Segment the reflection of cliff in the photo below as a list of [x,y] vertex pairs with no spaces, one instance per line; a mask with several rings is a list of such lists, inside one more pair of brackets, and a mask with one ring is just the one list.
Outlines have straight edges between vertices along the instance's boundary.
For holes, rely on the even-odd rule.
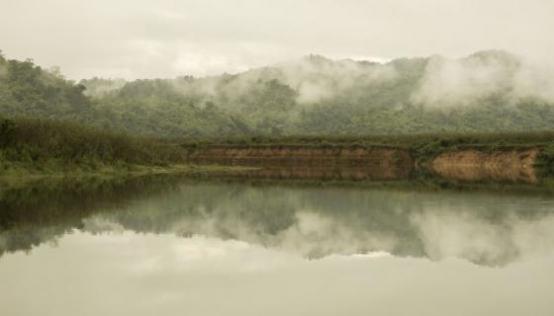
[[445,153],[440,155],[433,160],[431,164],[431,169],[443,178],[468,181],[481,181],[485,180],[536,183],[537,179],[534,168],[534,166],[538,153],[538,149],[527,149],[525,150],[517,150],[503,151],[485,152],[474,150],[463,150]]
[[[505,265],[534,250],[539,243],[534,242],[540,237],[544,245],[552,245],[554,237],[553,199],[530,196],[509,196],[477,193],[421,192],[345,187],[331,187],[266,185],[258,186],[240,183],[184,182],[178,185],[171,181],[154,183],[150,189],[146,183],[110,186],[100,186],[96,189],[71,191],[53,199],[35,191],[37,199],[43,199],[42,203],[35,202],[24,208],[28,212],[17,214],[18,209],[9,201],[19,201],[16,205],[23,206],[25,199],[9,197],[17,192],[3,195],[2,200],[12,211],[1,211],[2,227],[0,234],[0,247],[5,251],[24,249],[59,236],[73,229],[81,229],[94,233],[123,229],[144,233],[171,233],[185,237],[197,234],[223,239],[235,239],[312,258],[317,258],[333,254],[356,254],[377,251],[384,251],[400,256],[425,257],[438,260],[448,257],[456,257],[487,265]],[[88,203],[78,203],[77,198]],[[28,235],[36,238],[29,241]]]

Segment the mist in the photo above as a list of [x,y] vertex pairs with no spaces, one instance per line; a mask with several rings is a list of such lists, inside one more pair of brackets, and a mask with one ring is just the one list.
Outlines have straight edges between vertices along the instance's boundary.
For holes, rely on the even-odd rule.
[[[380,1],[348,0],[340,4],[330,1],[284,1],[276,2],[241,0],[223,3],[214,1],[120,1],[115,5],[104,2],[87,3],[79,1],[55,0],[42,10],[35,10],[36,0],[9,2],[0,16],[3,55],[16,62],[32,58],[34,70],[25,75],[17,74],[30,66],[17,64],[0,71],[0,85],[6,91],[21,91],[22,97],[5,93],[0,100],[0,114],[9,118],[30,115],[69,120],[112,131],[149,136],[193,139],[225,137],[304,135],[333,135],[352,136],[450,132],[463,133],[539,131],[550,130],[554,123],[554,66],[548,52],[554,50],[554,40],[543,31],[553,28],[554,4],[543,0],[528,1],[523,11],[518,0],[498,1],[423,0],[416,5],[406,0]],[[35,72],[42,78],[32,85],[5,78],[22,78]],[[66,81],[54,83],[47,69],[60,69]],[[62,92],[74,85],[86,98]],[[10,31],[14,25],[21,25],[16,36]],[[53,77],[61,79],[60,72],[53,71]],[[38,99],[24,96],[41,95]]]
[[351,315],[554,315],[554,193],[554,36],[554,0],[91,0],[0,0],[0,315],[139,315],[156,313],[162,315]]
[[[276,80],[295,91],[297,104],[306,106],[330,100],[363,89],[387,89],[387,85],[410,80],[413,86],[408,98],[399,95],[395,104],[414,104],[434,109],[438,108],[447,109],[455,107],[473,105],[484,99],[501,96],[506,104],[515,104],[527,99],[543,102],[554,102],[554,69],[504,51],[494,50],[478,52],[459,59],[452,59],[437,55],[415,59],[398,59],[382,63],[368,60],[356,61],[351,59],[335,60],[319,55],[309,55],[296,60],[291,60],[235,74],[226,74],[204,77],[185,77],[175,80],[167,79],[176,91],[184,95],[193,95],[209,100],[225,99],[224,103],[217,101],[222,107],[229,107],[226,103],[240,102],[241,97],[257,89],[256,83],[272,80]],[[118,80],[104,80],[100,83],[90,87],[86,93],[92,96],[102,96],[109,92],[122,88],[126,81]],[[417,62],[425,65],[418,77],[412,79],[406,69],[406,65],[417,66]]]
[[504,95],[506,101],[513,104],[525,99],[531,98],[546,102],[552,102],[554,98],[554,70],[546,65],[539,66],[531,61],[502,51],[492,51],[477,53],[462,59],[449,59],[438,56],[431,57],[427,66],[419,88],[412,95],[412,102],[433,107],[444,107],[470,105],[482,99],[500,95]]
[[554,4],[547,0],[529,0],[523,5],[517,0],[464,1],[460,0],[423,0],[416,3],[407,0],[375,1],[346,0],[339,3],[332,1],[271,1],[239,0],[222,2],[213,0],[159,1],[112,1],[102,0],[93,2],[60,0],[49,1],[48,6],[37,0],[8,1],[1,0],[3,9],[0,13],[0,36],[3,40],[1,49],[11,58],[22,59],[31,58],[45,67],[60,66],[69,78],[75,80],[94,77],[135,79],[146,78],[169,78],[186,75],[203,76],[239,72],[311,54],[320,54],[335,59],[390,59],[438,54],[451,58],[459,58],[481,50],[502,49],[546,63],[551,60],[549,52],[554,51],[554,41],[545,30],[553,29]]

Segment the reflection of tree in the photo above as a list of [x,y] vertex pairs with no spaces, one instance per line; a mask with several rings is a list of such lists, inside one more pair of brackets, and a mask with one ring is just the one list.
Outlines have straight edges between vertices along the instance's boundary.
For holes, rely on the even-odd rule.
[[254,185],[237,182],[219,183],[211,181],[184,181],[155,178],[129,181],[76,184],[43,185],[4,192],[1,199],[0,224],[0,251],[28,250],[34,246],[62,235],[73,229],[82,229],[96,234],[117,227],[143,233],[170,233],[186,236],[198,234],[225,239],[235,239],[297,253],[307,257],[316,258],[336,253],[347,254],[384,251],[400,256],[427,257],[436,261],[449,256],[459,257],[483,265],[504,265],[517,259],[521,254],[520,246],[512,240],[513,228],[520,223],[531,223],[547,216],[552,208],[552,200],[532,195],[506,195],[474,192],[470,193],[450,191],[425,192],[402,189],[387,189],[355,187],[315,186]]
[[63,235],[74,229],[82,229],[84,217],[125,206],[129,199],[136,198],[145,194],[153,194],[159,190],[171,185],[171,179],[147,178],[140,178],[131,180],[109,181],[100,179],[83,181],[45,181],[18,188],[5,189],[0,191],[0,255],[6,251],[29,250],[34,246]]

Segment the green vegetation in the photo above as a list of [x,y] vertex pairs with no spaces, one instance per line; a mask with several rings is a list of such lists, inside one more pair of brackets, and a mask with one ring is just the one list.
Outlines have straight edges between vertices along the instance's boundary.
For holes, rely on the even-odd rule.
[[145,137],[137,137],[86,127],[75,123],[33,119],[0,119],[0,186],[11,186],[29,182],[45,176],[52,177],[91,178],[124,178],[130,176],[141,176],[149,174],[177,174],[200,175],[238,170],[246,167],[239,167],[206,165],[200,166],[187,164],[185,157],[186,151],[178,144],[163,140]]
[[11,173],[34,171],[41,173],[57,172],[62,170],[69,171],[100,171],[110,169],[127,169],[132,166],[144,165],[149,166],[168,166],[169,164],[182,163],[181,150],[176,146],[156,140],[142,137],[134,137],[97,130],[72,123],[49,121],[33,119],[20,119],[14,120],[0,119],[0,171],[5,175]]
[[[477,53],[461,60],[451,61],[438,57],[394,60],[386,64],[346,60],[334,61],[318,56],[309,56],[295,63],[250,70],[241,74],[199,78],[187,76],[175,79],[136,80],[131,82],[96,78],[77,83],[64,79],[56,69],[45,70],[30,61],[7,60],[0,53],[0,115],[6,118],[0,120],[0,172],[16,175],[20,172],[53,173],[61,170],[94,171],[130,170],[133,166],[166,166],[183,163],[187,151],[206,144],[246,145],[359,146],[390,146],[410,149],[417,161],[424,161],[446,150],[475,147],[484,150],[508,149],[515,147],[538,147],[543,149],[538,163],[550,174],[554,173],[554,132],[548,132],[554,125],[554,103],[533,89],[530,81],[524,93],[517,81],[525,67],[516,57],[503,52],[492,51]],[[453,63],[457,68],[456,79],[460,89],[452,90],[441,81],[434,80],[437,75],[445,81],[443,70]],[[486,77],[487,85],[475,73],[494,73],[494,77]]]
[[504,150],[535,147],[542,149],[537,165],[548,175],[553,175],[552,167],[554,163],[554,132],[524,133],[472,134],[417,135],[349,137],[292,137],[253,137],[231,138],[220,141],[209,139],[202,141],[171,141],[146,137],[135,137],[87,127],[74,123],[33,119],[0,119],[0,170],[4,177],[34,174],[56,174],[61,172],[77,174],[90,173],[135,173],[142,174],[147,173],[180,172],[193,173],[215,171],[223,171],[214,167],[203,167],[185,166],[187,153],[202,147],[215,145],[236,147],[253,146],[354,147],[391,147],[408,149],[416,160],[422,163],[440,153],[451,150],[473,148],[483,151]]
[[[310,56],[294,64],[256,69],[241,74],[202,78],[185,77],[165,80],[139,80],[127,83],[120,88],[101,94],[89,93],[103,110],[107,106],[118,115],[128,113],[130,108],[138,108],[142,118],[108,125],[135,131],[138,123],[140,132],[194,138],[239,136],[341,135],[345,136],[388,135],[405,135],[427,133],[468,133],[519,132],[550,130],[554,123],[554,103],[532,91],[524,93],[518,85],[518,73],[525,69],[514,56],[500,52],[487,52],[473,55],[459,62],[466,71],[457,74],[461,93],[435,83],[437,77],[443,80],[439,65],[447,62],[437,58],[399,59],[384,65],[364,62],[344,61],[332,61],[319,56]],[[476,82],[472,72],[479,74],[488,71],[499,75],[485,82]],[[81,84],[95,91],[99,80],[83,80]],[[159,129],[154,131],[146,122],[156,122]],[[159,122],[174,122],[170,127],[164,124]],[[173,117],[184,118],[179,124]],[[122,83],[115,81],[113,87]],[[495,87],[482,90],[491,85]]]
[[541,171],[544,177],[554,177],[554,144],[552,143],[549,145],[544,147],[539,157],[539,162],[538,160],[537,166]]
[[492,51],[478,53],[459,60],[448,60],[440,57],[399,59],[383,64],[348,60],[334,61],[318,56],[309,56],[294,63],[256,69],[237,74],[200,78],[186,76],[174,79],[158,79],[130,81],[95,78],[76,83],[64,79],[57,70],[45,70],[30,61],[8,60],[0,56],[0,115],[10,118],[31,117],[69,121],[119,133],[157,137],[193,140],[251,137],[285,137],[297,135],[322,136],[343,136],[490,133],[524,132],[552,130],[554,123],[554,103],[548,96],[548,86],[539,86],[550,77],[531,76],[532,72],[518,58],[504,52]]

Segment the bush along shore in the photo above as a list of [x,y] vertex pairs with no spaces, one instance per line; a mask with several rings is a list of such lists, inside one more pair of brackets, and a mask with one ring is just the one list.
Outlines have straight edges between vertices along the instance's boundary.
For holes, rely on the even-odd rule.
[[264,166],[288,162],[327,165],[345,160],[354,161],[356,165],[365,165],[369,162],[376,167],[382,166],[415,169],[435,169],[447,174],[457,174],[457,170],[449,168],[456,165],[473,166],[476,173],[486,170],[494,174],[498,169],[515,168],[521,163],[526,169],[538,167],[546,175],[554,174],[554,132],[541,133],[440,135],[392,136],[371,136],[354,138],[322,137],[295,137],[265,138],[257,137],[221,140],[211,139],[192,142],[184,140],[155,138],[122,134],[99,130],[76,123],[24,118],[16,119],[0,119],[0,177],[17,177],[37,175],[163,173],[172,172],[183,172],[224,171],[229,165]]
[[73,123],[52,121],[36,119],[0,119],[0,177],[7,178],[21,178],[31,176],[47,176],[101,174],[119,174],[123,175],[132,174],[178,172],[191,171],[190,167],[183,165],[183,151],[180,147],[163,140],[143,137],[136,137],[93,129]]

